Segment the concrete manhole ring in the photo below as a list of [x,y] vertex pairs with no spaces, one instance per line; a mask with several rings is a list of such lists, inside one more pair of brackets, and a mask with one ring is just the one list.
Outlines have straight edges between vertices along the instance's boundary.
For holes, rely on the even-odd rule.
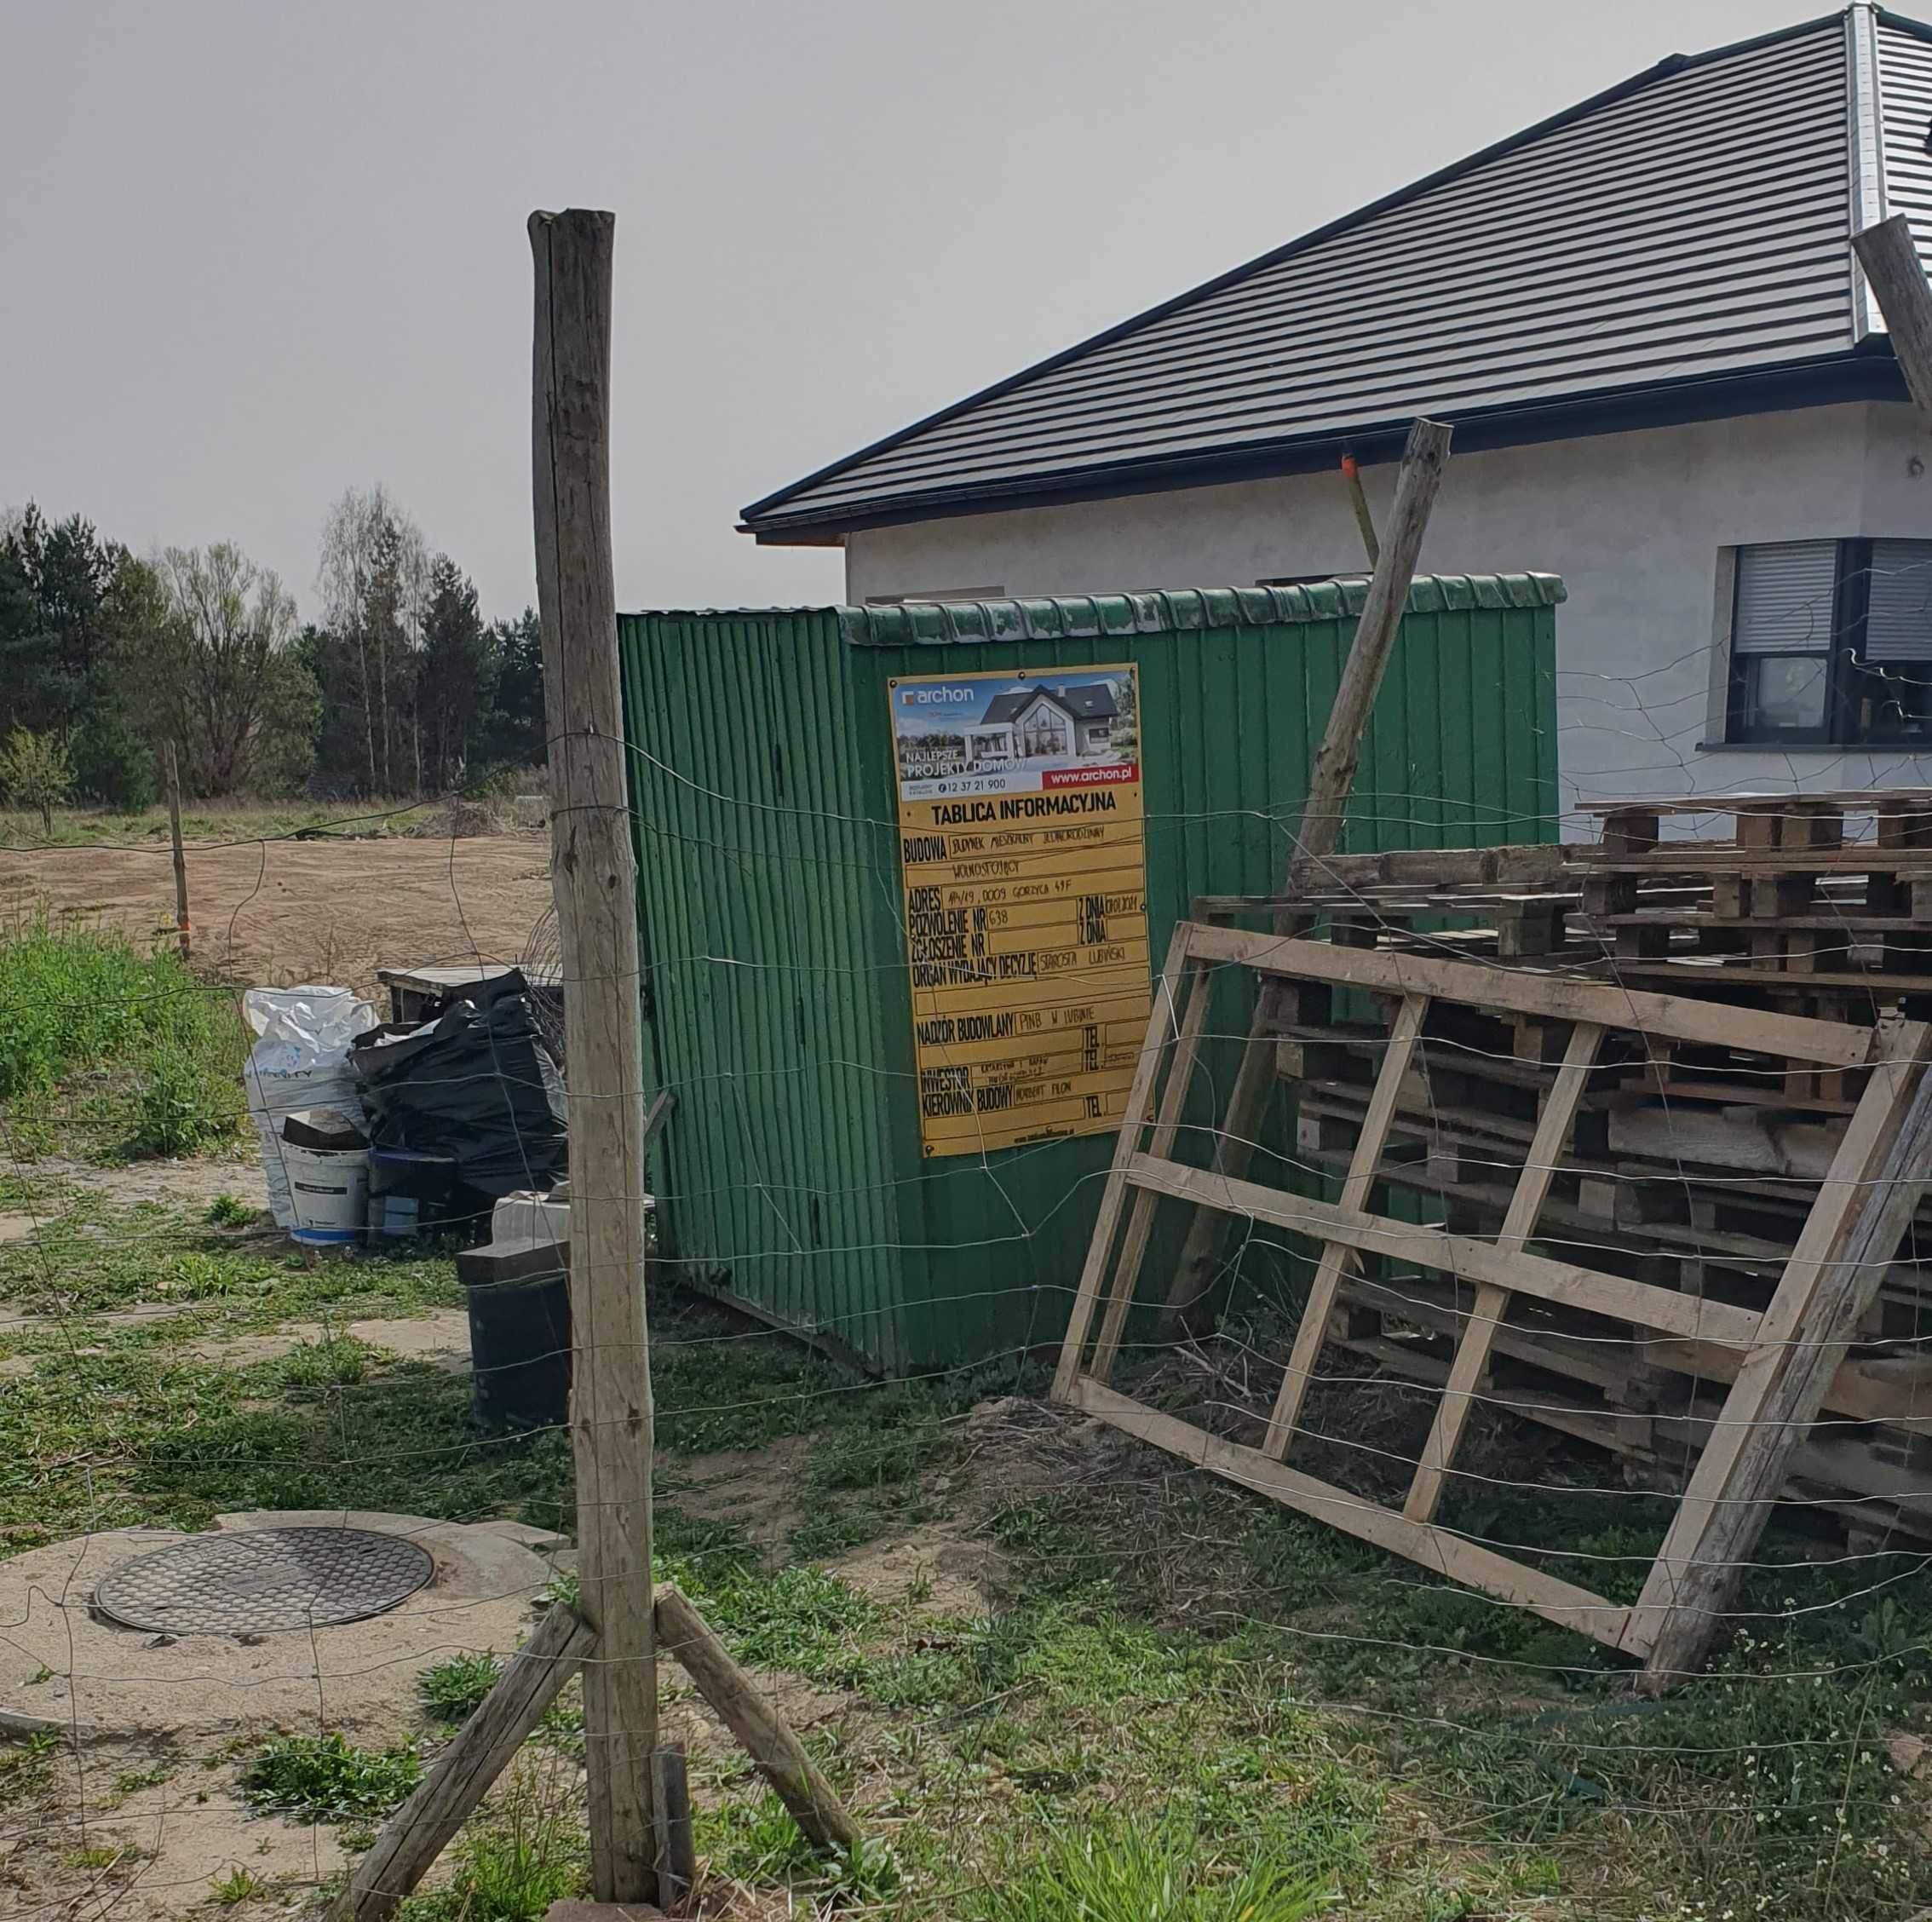
[[393,1608],[428,1583],[434,1574],[434,1557],[418,1544],[403,1536],[352,1528],[304,1526],[239,1530],[200,1535],[124,1562],[102,1579],[95,1591],[94,1604],[103,1615],[124,1626],[171,1634],[256,1634],[336,1625],[367,1619]]

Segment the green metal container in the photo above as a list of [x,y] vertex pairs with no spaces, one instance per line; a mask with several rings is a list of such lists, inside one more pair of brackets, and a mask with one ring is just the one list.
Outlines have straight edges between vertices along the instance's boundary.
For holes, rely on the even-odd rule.
[[[1113,1144],[1112,1136],[1053,1142],[979,1156],[923,1159],[917,1119],[888,682],[902,675],[1137,665],[1151,947],[1157,959],[1194,895],[1268,892],[1280,886],[1292,829],[1364,593],[1359,583],[824,611],[634,613],[618,622],[638,855],[647,1073],[678,1096],[653,1171],[661,1245],[690,1281],[896,1372],[967,1362],[1055,1342],[1063,1329]],[[1427,577],[1416,582],[1368,734],[1343,844],[1361,850],[1553,840],[1556,824],[1554,611],[1564,591],[1554,576]],[[1201,1085],[1226,1090],[1245,1018],[1233,982],[1213,1014]]]

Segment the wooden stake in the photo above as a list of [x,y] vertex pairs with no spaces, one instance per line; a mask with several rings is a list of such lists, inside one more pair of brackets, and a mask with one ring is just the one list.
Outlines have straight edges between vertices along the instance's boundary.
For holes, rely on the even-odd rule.
[[1351,504],[1369,564],[1372,571],[1379,563],[1381,549],[1372,517],[1360,480],[1358,465],[1353,456],[1343,456],[1340,468],[1350,494]]
[[[1362,737],[1405,611],[1430,512],[1448,457],[1452,429],[1441,423],[1418,418],[1408,436],[1389,522],[1320,748],[1290,863],[1288,887],[1302,863],[1316,869],[1337,848],[1361,750]],[[1215,1171],[1239,1177],[1249,1167],[1274,1074],[1274,1031],[1279,1024],[1283,991],[1278,984],[1264,981],[1257,993],[1255,1012],[1212,1158]],[[1191,1221],[1164,1321],[1169,1328],[1208,1286],[1217,1265],[1226,1226],[1219,1213],[1203,1209]],[[1285,935],[1302,931],[1310,918],[1288,906],[1276,912],[1275,932]]]
[[470,1715],[422,1783],[383,1827],[331,1911],[332,1922],[383,1922],[416,1887],[596,1643],[595,1634],[572,1609],[555,1605],[482,1702]]
[[697,1867],[686,1751],[681,1742],[666,1742],[656,1751],[653,1758],[655,1810],[658,1824],[658,1882],[659,1906],[668,1913],[676,1913],[695,1885]]
[[163,767],[170,822],[175,897],[175,918],[181,957],[185,962],[190,958],[192,941],[186,866],[181,815],[179,773],[175,745],[171,737],[164,742]]
[[578,210],[530,216],[535,268],[533,502],[553,805],[553,870],[565,987],[569,1106],[574,1378],[572,1413],[582,1608],[601,1644],[584,1688],[592,1885],[601,1902],[646,1902],[656,1893],[651,1758],[658,1745],[653,1617],[651,1605],[653,1410],[645,1309],[644,1119],[635,864],[629,820],[608,498],[608,399],[614,216]]
[[1854,235],[1851,245],[1882,312],[1892,346],[1912,399],[1921,411],[1932,416],[1932,296],[1906,216],[1901,213]]
[[794,1732],[759,1693],[752,1678],[730,1655],[686,1596],[674,1584],[662,1584],[655,1592],[658,1629],[663,1649],[681,1665],[706,1701],[744,1747],[812,1843],[822,1850],[854,1848],[860,1839],[858,1827],[803,1749]]

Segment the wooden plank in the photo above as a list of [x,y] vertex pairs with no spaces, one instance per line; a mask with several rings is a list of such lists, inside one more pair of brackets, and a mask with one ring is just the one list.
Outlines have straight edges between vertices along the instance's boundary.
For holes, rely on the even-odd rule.
[[1906,215],[1900,213],[1853,235],[1850,244],[1883,316],[1890,343],[1912,399],[1922,414],[1932,414],[1932,296]]
[[1798,1445],[1803,1441],[1932,1173],[1932,1026],[1889,1021],[1877,1031],[1883,1050],[1762,1321],[1759,1340],[1740,1367],[1712,1438],[1700,1457],[1624,1632],[1624,1649],[1645,1658],[1644,1686],[1664,1688],[1692,1669],[1722,1614]]
[[[1486,1368],[1494,1336],[1509,1304],[1509,1291],[1492,1282],[1480,1286],[1402,1511],[1410,1519],[1427,1522],[1435,1512],[1448,1470]],[[1547,1096],[1496,1246],[1508,1255],[1523,1252],[1534,1229],[1569,1137],[1588,1078],[1606,1031],[1600,1024],[1579,1021],[1573,1031],[1563,1062]]]
[[[1404,1079],[1408,1073],[1429,1009],[1427,997],[1412,995],[1404,998],[1389,1033],[1387,1048],[1370,1100],[1340,1198],[1341,1207],[1359,1214],[1367,1207]],[[1354,1254],[1345,1243],[1325,1242],[1262,1444],[1264,1453],[1276,1460],[1285,1459],[1322,1344],[1338,1286]]]
[[571,1293],[575,1355],[571,1413],[582,1611],[599,1635],[600,1657],[584,1684],[592,1890],[600,1901],[645,1902],[656,1894],[651,1759],[657,1745],[657,1695],[651,1604],[653,1410],[644,1292],[647,1246],[638,920],[617,638],[608,485],[610,343],[614,216],[578,210],[530,216],[535,285],[532,450],[537,568],[549,743],[553,880],[564,975],[571,1189]]
[[1506,1253],[1489,1241],[1341,1209],[1338,1206],[1136,1154],[1124,1165],[1125,1181],[1235,1215],[1269,1223],[1316,1240],[1330,1240],[1481,1284],[1486,1282],[1541,1299],[1680,1337],[1748,1349],[1757,1340],[1761,1317],[1754,1311],[1526,1252]]
[[[1184,1000],[1175,1046],[1148,1148],[1156,1157],[1168,1157],[1177,1135],[1191,1084],[1212,991],[1212,972],[1205,966],[1190,965],[1185,973]],[[1115,1268],[1090,1372],[1102,1383],[1110,1379],[1139,1280],[1154,1215],[1157,1199],[1147,1190],[1136,1189]]]
[[1122,1170],[1137,1149],[1176,1004],[1176,993],[1187,962],[1187,922],[1176,926],[1153,1001],[1147,1033],[1125,1099],[1114,1155],[1105,1185],[1051,1390],[1052,1399],[1064,1401],[1079,1371],[1086,1338],[1118,1225],[1127,1189]]
[[1339,947],[1325,943],[1185,922],[1187,952],[1193,958],[1245,964],[1261,971],[1404,994],[1412,993],[1563,1021],[1590,1021],[1599,1025],[1837,1066],[1860,1066],[1871,1053],[1871,1028],[1629,990],[1593,980],[1406,953]]
[[825,1850],[853,1849],[861,1841],[859,1828],[780,1714],[759,1690],[752,1677],[733,1660],[692,1603],[674,1584],[658,1585],[654,1603],[662,1648],[680,1663],[706,1701],[739,1741],[813,1845]]
[[1737,812],[1738,807],[1784,803],[1808,811],[1821,806],[1840,808],[1856,813],[1868,812],[1883,806],[1912,801],[1932,802],[1932,787],[1900,786],[1881,789],[1742,791],[1662,798],[1647,797],[1575,801],[1570,807],[1573,813],[1600,816],[1639,809],[1662,814],[1722,814]]
[[1180,1459],[1380,1547],[1610,1645],[1617,1645],[1627,1608],[1437,1526],[1418,1523],[1276,1461],[1261,1451],[1225,1440],[1084,1378],[1068,1399],[1130,1436],[1152,1443]]
[[[1427,524],[1449,455],[1452,431],[1444,424],[1418,417],[1408,434],[1383,540],[1326,722],[1297,827],[1289,878],[1301,865],[1320,867],[1337,848],[1369,716],[1404,615]],[[1280,990],[1262,981],[1212,1156],[1213,1168],[1239,1177],[1249,1167],[1274,1079],[1271,1042],[1280,1017]],[[1217,1267],[1223,1223],[1216,1214],[1203,1210],[1189,1224],[1163,1320],[1168,1326],[1205,1291]],[[1283,935],[1307,926],[1307,918],[1285,906],[1274,914],[1274,932]]]
[[412,1891],[538,1723],[561,1689],[596,1647],[596,1632],[567,1606],[555,1604],[481,1703],[469,1716],[416,1790],[384,1826],[331,1910],[332,1922],[383,1922]]

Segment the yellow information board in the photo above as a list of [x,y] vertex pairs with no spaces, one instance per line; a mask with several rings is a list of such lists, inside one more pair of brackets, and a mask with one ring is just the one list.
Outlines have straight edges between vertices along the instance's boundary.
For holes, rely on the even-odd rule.
[[1151,999],[1137,679],[1131,665],[1030,674],[994,673],[899,678],[890,683],[922,1143],[928,1156],[970,1153],[1117,1129],[1147,1026]]

